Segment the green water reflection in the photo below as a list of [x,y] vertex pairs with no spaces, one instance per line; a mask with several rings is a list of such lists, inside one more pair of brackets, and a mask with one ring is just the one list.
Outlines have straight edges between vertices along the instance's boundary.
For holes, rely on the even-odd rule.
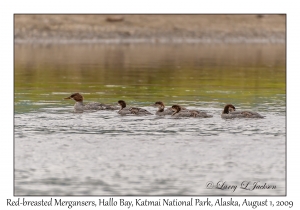
[[189,44],[167,45],[147,45],[143,44],[135,45],[111,45],[107,44],[97,45],[24,45],[16,44],[15,49],[15,112],[25,112],[35,110],[44,107],[60,107],[69,106],[73,103],[61,99],[72,92],[79,92],[83,93],[87,101],[98,101],[108,103],[115,103],[118,99],[123,99],[131,103],[144,104],[160,100],[170,103],[177,101],[185,101],[190,104],[198,102],[241,103],[258,104],[276,98],[285,103],[286,72],[285,65],[285,45],[195,45]]

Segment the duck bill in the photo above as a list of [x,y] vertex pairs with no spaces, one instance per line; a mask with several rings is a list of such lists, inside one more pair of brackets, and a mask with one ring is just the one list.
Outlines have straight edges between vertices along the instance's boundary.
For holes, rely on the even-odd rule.
[[71,99],[71,97],[66,97],[68,98],[63,98],[66,99]]

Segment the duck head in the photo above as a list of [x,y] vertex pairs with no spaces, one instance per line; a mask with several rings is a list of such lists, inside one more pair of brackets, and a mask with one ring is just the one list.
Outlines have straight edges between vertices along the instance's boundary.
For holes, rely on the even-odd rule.
[[121,107],[121,109],[125,108],[126,106],[126,105],[125,101],[121,100],[119,100],[118,103]]
[[154,103],[153,106],[157,107],[160,112],[163,112],[165,107],[164,103],[160,101],[156,102],[155,101],[155,105]]
[[228,114],[233,111],[235,111],[235,107],[231,104],[227,104],[224,108],[222,115],[223,114]]
[[63,99],[73,99],[77,102],[82,102],[83,100],[83,96],[82,95],[78,93],[75,93],[70,96],[66,98]]
[[172,107],[172,111],[175,112],[171,115],[173,115],[181,111],[181,106],[179,105],[173,105]]

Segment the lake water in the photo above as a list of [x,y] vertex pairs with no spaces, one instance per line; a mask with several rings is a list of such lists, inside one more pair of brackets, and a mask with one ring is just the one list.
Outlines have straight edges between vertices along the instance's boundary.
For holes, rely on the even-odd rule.
[[[119,44],[37,45],[15,44],[14,95],[15,93],[14,169],[15,195],[189,195],[286,195],[286,74],[285,45],[260,45],[160,44]],[[206,119],[194,118],[174,119],[170,117],[144,116],[119,116],[116,111],[103,111],[79,113],[73,113],[74,101],[62,99],[75,92],[80,92],[84,97],[86,103],[94,101],[113,104],[122,99],[129,105],[142,107],[154,113],[156,109],[151,106],[155,101],[162,101],[168,106],[178,104],[191,108],[203,110],[214,116]],[[219,117],[226,103],[233,103],[238,110],[254,110],[265,116],[265,119],[242,119],[224,120]],[[259,185],[271,186],[271,189],[252,189],[255,182]],[[241,189],[241,185],[248,189]]]

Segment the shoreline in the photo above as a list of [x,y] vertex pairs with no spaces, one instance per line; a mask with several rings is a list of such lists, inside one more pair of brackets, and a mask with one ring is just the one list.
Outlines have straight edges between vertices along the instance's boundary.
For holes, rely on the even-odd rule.
[[32,44],[69,44],[92,43],[123,44],[146,43],[171,43],[188,43],[195,44],[199,43],[232,44],[236,43],[240,44],[244,43],[249,44],[255,43],[268,44],[286,44],[286,16],[281,14],[257,15],[251,15],[14,15],[14,42],[17,44],[25,43]]
[[149,39],[144,38],[110,39],[62,39],[58,38],[48,39],[14,39],[14,44],[286,44],[286,40],[278,38],[269,39],[263,38],[253,38],[251,39],[243,37],[231,38],[233,37],[226,39],[215,39],[211,38],[207,39],[183,38],[185,39],[179,38],[170,38],[172,39],[164,38],[147,38]]

